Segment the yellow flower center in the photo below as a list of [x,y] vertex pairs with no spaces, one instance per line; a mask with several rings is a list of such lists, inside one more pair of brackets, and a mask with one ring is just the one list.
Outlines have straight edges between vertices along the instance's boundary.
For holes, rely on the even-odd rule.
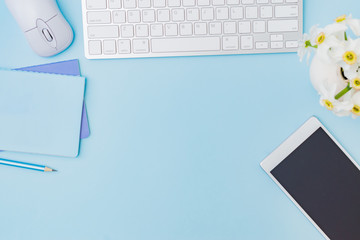
[[352,84],[353,86],[356,90],[360,90],[360,78],[356,78],[352,80]]
[[348,51],[344,53],[343,58],[344,62],[350,65],[351,65],[355,64],[357,60],[357,56],[355,52],[351,51]]
[[356,105],[354,105],[351,111],[352,111],[352,113],[358,116],[360,116],[360,106]]
[[323,43],[324,42],[326,37],[325,38],[325,33],[321,32],[317,37],[316,39],[316,43],[319,45]]
[[346,19],[346,15],[344,15],[337,17],[335,20],[335,22],[339,23],[345,21]]
[[334,107],[331,101],[327,100],[323,100],[323,102],[326,108],[331,111],[331,109],[332,111]]

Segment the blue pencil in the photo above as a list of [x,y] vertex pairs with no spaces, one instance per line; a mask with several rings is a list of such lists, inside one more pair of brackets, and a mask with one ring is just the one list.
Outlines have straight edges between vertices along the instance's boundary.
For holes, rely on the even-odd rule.
[[33,164],[16,161],[3,159],[0,159],[0,164],[10,166],[22,168],[39,171],[46,172],[55,172],[58,171],[45,166]]

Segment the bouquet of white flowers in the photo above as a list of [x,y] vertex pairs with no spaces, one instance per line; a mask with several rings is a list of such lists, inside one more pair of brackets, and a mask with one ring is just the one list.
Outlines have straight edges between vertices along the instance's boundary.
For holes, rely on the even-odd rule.
[[[351,115],[354,117],[360,116],[360,37],[360,20],[344,15],[335,19],[335,22],[323,28],[316,26],[312,27],[309,34],[305,34],[299,48],[298,53],[301,60],[306,56],[308,61],[312,52],[316,53],[311,65],[310,71],[311,79],[313,85],[320,95],[320,104],[324,106],[329,110],[334,112],[337,116],[347,116]],[[350,28],[351,32],[347,32]]]

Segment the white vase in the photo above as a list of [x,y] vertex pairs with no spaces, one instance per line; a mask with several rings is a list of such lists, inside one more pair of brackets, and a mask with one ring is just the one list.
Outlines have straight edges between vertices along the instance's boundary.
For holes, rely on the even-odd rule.
[[337,87],[336,92],[339,92],[344,89],[347,85],[347,84],[346,80],[343,75],[340,67],[335,64],[331,63],[328,62],[324,60],[317,54],[316,54],[313,59],[311,63],[310,70],[310,78],[313,86],[319,93],[320,91],[320,83],[324,86],[332,86],[336,85]]

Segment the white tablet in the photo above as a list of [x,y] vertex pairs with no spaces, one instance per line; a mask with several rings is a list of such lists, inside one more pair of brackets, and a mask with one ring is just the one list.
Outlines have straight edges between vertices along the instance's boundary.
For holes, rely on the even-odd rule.
[[266,172],[280,187],[285,193],[324,236],[326,239],[337,240],[360,240],[360,170],[359,166],[315,117],[309,120],[283,143],[260,164]]

